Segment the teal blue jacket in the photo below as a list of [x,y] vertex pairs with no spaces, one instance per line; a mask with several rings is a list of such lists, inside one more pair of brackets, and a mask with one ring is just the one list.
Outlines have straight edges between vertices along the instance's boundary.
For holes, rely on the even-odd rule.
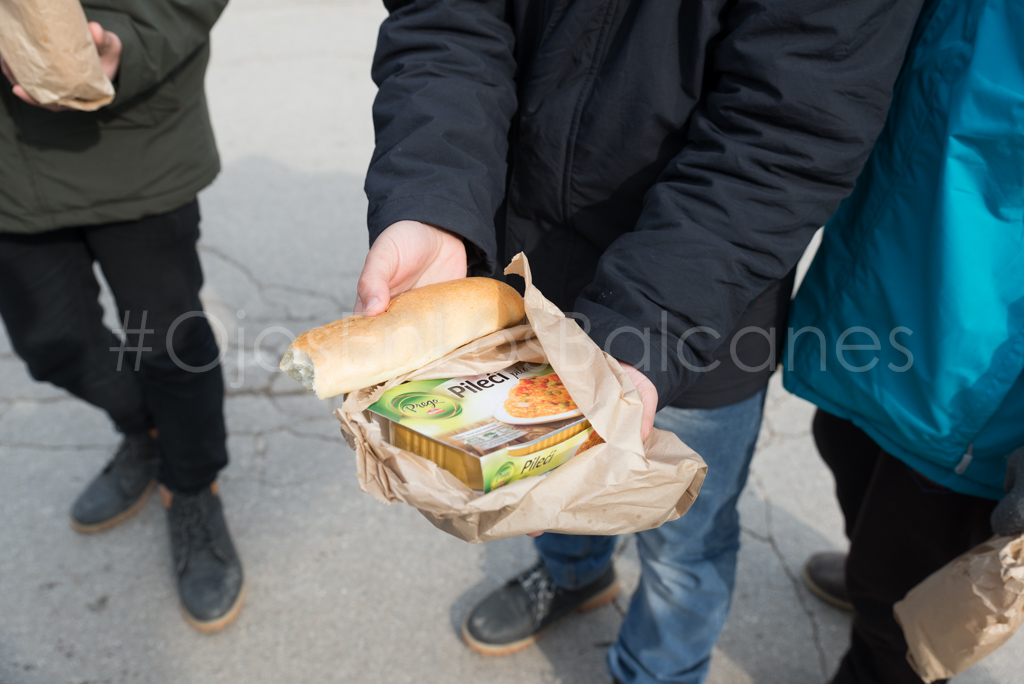
[[997,499],[1002,497],[1007,455],[1024,444],[1024,53],[1024,3],[1014,0],[935,0],[922,16],[895,91],[888,122],[854,191],[825,226],[822,245],[791,308],[784,386],[831,413],[851,420],[888,451],[931,480],[961,493]]

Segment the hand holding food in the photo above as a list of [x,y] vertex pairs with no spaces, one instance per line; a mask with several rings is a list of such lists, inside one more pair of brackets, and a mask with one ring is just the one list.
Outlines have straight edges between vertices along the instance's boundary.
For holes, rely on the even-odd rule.
[[[544,530],[566,534],[618,534],[650,529],[681,515],[693,502],[707,466],[671,432],[653,430],[643,443],[638,438],[646,411],[653,415],[657,394],[645,390],[644,379],[638,372],[634,381],[642,393],[642,403],[617,363],[534,287],[526,256],[518,255],[504,272],[524,278],[526,296],[508,322],[515,323],[525,309],[524,323],[455,350],[425,367],[410,362],[408,373],[373,359],[372,365],[390,369],[386,386],[352,381],[353,390],[335,413],[355,457],[360,488],[380,501],[414,505],[433,525],[465,541],[481,542]],[[372,322],[387,321],[401,302],[432,287],[459,288],[474,280],[466,279],[415,290],[395,298],[385,315],[356,318]],[[311,359],[316,368],[304,379],[324,397],[329,374],[322,359]],[[391,325],[363,341],[379,347],[406,334]],[[434,318],[419,319],[420,338],[435,335]],[[462,317],[464,310],[446,303],[443,316]],[[294,360],[308,343],[300,337],[290,351]],[[422,306],[434,307],[434,297],[423,297]],[[340,345],[334,345],[335,355],[346,353]]]
[[391,296],[427,285],[462,278],[467,274],[466,248],[460,237],[438,227],[414,221],[399,221],[386,228],[375,241],[366,258],[357,286],[356,312],[375,317],[387,310]]
[[[517,363],[502,370],[478,375],[404,382],[383,393],[368,409],[382,430],[385,441],[436,463],[476,491],[487,492],[516,480],[545,473],[602,441],[584,416],[553,367],[543,364]],[[378,316],[356,315],[307,332],[295,340],[282,359],[281,368],[321,398],[367,388],[418,369],[474,339],[519,322],[525,316],[523,299],[503,282],[484,278],[465,278],[418,288],[394,297],[386,311]]]

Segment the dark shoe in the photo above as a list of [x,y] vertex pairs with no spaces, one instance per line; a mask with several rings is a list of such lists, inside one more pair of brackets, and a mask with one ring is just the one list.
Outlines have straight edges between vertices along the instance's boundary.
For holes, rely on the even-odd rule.
[[192,496],[172,492],[161,486],[161,495],[168,512],[172,550],[180,602],[186,621],[200,632],[212,632],[224,628],[236,618],[244,601],[245,592],[242,567],[232,542],[224,517],[216,483]]
[[500,656],[518,652],[534,642],[547,626],[572,612],[592,610],[611,602],[619,593],[619,584],[612,565],[598,579],[585,587],[575,590],[567,590],[557,587],[543,563],[539,562],[486,598],[470,613],[463,624],[462,636],[471,649],[485,655]]
[[73,504],[70,514],[72,528],[81,533],[94,533],[108,529],[124,521],[139,510],[154,487],[158,461],[154,441],[147,433],[125,435],[113,458],[89,484]]
[[853,608],[847,591],[846,584],[845,566],[847,554],[839,552],[823,552],[814,555],[806,562],[803,572],[803,578],[806,585],[814,595],[827,603],[843,610],[852,612]]

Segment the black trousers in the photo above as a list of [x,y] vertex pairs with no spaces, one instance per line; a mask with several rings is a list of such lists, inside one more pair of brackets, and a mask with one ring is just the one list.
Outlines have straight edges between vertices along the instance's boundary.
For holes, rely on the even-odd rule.
[[[108,413],[120,432],[135,433],[154,428],[159,429],[160,481],[173,490],[192,493],[210,484],[227,463],[226,436],[223,414],[223,382],[215,338],[197,297],[203,281],[196,245],[199,235],[199,207],[195,200],[175,211],[131,222],[57,230],[36,235],[0,234],[0,311],[14,350],[25,361],[33,378],[61,387]],[[94,263],[98,263],[116,299],[124,337],[118,337],[103,325]]]
[[832,684],[921,684],[921,680],[906,661],[907,644],[893,613],[893,606],[923,579],[965,551],[993,536],[989,520],[995,501],[956,493],[930,482],[892,456],[886,453],[868,435],[849,422],[819,410],[813,420],[813,434],[819,451],[835,476],[838,499],[845,517],[846,533],[851,543],[846,569],[847,587],[854,610],[851,643]]

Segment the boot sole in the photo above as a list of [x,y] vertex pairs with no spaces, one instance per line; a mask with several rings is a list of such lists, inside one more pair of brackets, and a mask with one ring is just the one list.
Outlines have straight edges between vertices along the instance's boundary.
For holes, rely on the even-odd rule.
[[200,620],[191,615],[183,604],[179,604],[182,613],[184,618],[189,625],[198,631],[204,633],[211,633],[219,631],[223,629],[236,620],[245,601],[247,586],[244,581],[239,594],[231,608],[221,617],[210,620]]
[[108,519],[98,523],[92,524],[84,524],[77,521],[73,518],[70,519],[70,524],[73,530],[81,534],[95,534],[112,528],[122,523],[137,513],[143,506],[156,485],[156,480],[153,479],[135,502],[122,512]]
[[826,591],[815,582],[811,577],[806,568],[804,568],[802,575],[804,583],[810,592],[819,599],[828,604],[834,607],[847,612],[853,612],[853,605],[848,601],[835,596]]
[[[505,644],[489,644],[475,639],[468,630],[469,615],[463,623],[461,631],[462,637],[467,646],[474,651],[488,657],[499,657],[513,654],[522,651],[537,641],[547,628],[546,627],[521,640]],[[619,595],[621,587],[617,578],[614,583],[577,607],[574,612],[588,612],[604,606],[613,601]]]

